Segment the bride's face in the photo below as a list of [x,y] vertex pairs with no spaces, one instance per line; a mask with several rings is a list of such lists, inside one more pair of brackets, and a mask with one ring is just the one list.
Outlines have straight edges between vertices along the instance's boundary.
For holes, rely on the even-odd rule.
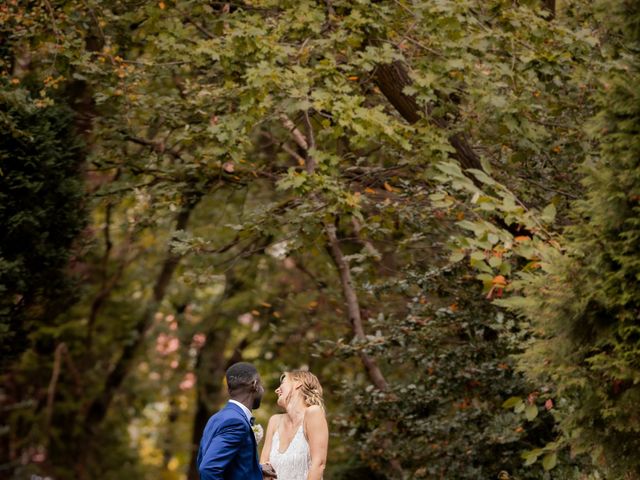
[[274,391],[277,395],[277,405],[282,408],[286,408],[295,392],[295,384],[287,376],[283,376],[280,386]]

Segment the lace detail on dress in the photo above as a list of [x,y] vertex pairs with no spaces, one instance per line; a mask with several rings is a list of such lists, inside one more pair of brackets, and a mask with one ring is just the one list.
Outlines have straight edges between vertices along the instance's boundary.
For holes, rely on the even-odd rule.
[[309,446],[304,434],[303,427],[301,424],[285,452],[280,452],[280,444],[279,427],[275,432],[273,437],[269,460],[276,472],[278,480],[306,480],[308,475],[309,468],[311,460]]

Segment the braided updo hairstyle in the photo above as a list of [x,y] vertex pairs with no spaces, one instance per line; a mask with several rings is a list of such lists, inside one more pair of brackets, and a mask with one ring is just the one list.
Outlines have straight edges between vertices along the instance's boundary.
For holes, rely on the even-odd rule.
[[298,382],[301,386],[300,391],[304,402],[307,407],[309,406],[316,405],[324,409],[323,390],[321,385],[317,377],[309,371],[295,370],[283,374],[281,378],[287,377],[292,381]]

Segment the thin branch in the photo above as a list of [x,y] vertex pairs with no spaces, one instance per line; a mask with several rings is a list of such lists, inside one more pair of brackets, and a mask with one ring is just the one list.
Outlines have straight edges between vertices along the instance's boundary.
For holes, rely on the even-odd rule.
[[214,39],[216,35],[214,35],[201,25],[197,22],[188,14],[182,10],[176,7],[176,9],[180,14],[184,16],[188,23],[192,24],[194,27],[208,38],[210,39]]
[[296,152],[284,142],[278,142],[269,132],[261,131],[261,135],[271,140],[275,143],[286,152],[290,154],[298,163],[300,166],[304,166],[306,163],[305,159]]
[[52,24],[52,28],[56,37],[60,38],[60,33],[57,27],[56,21],[53,9],[49,1],[50,0],[44,0],[44,2],[50,15]]
[[[314,149],[315,147],[315,138],[311,121],[308,110],[305,108],[304,115],[305,121],[307,128],[307,137],[309,141],[309,150]],[[316,165],[315,158],[307,153],[307,158],[306,169],[309,174],[313,173],[315,169]]]
[[313,130],[313,127],[310,118],[308,110],[305,110],[304,113],[305,122],[307,127],[307,134],[309,141],[309,149],[311,149],[315,148],[315,138]]
[[[334,262],[339,271],[344,296],[352,328],[354,335],[358,340],[365,341],[366,337],[364,330],[359,302],[352,278],[348,263],[342,251],[337,235],[335,224],[326,224],[325,230],[329,243],[329,251]],[[364,352],[360,351],[360,357],[374,386],[381,391],[386,391],[388,388],[388,384],[376,362]]]
[[409,36],[408,35],[405,39],[424,50],[440,58],[447,58],[441,53],[436,51],[429,47],[428,47],[420,42]]
[[316,278],[312,272],[306,268],[306,266],[298,259],[294,259],[295,267],[310,278],[314,282],[318,289],[323,290],[327,288],[327,284],[324,282]]
[[147,67],[154,67],[175,66],[184,65],[190,63],[186,61],[159,62],[157,63],[122,59],[124,60],[120,60],[120,63],[136,65]]
[[366,251],[377,259],[380,259],[380,254],[371,241],[362,238],[360,234],[361,230],[362,230],[362,226],[359,221],[354,215],[351,218],[355,233],[356,238],[359,243],[363,246]]
[[309,145],[304,135],[293,122],[289,119],[287,115],[283,113],[284,114],[280,114],[280,119],[287,130],[289,130],[293,137],[296,143],[305,151],[309,151]]
[[52,373],[47,392],[47,401],[45,419],[46,438],[48,439],[53,411],[53,406],[56,390],[61,368],[62,356],[67,347],[64,342],[58,345],[54,353],[54,360]]
[[124,137],[127,141],[140,145],[146,146],[151,148],[154,152],[162,154],[166,153],[172,156],[177,159],[182,159],[181,153],[175,149],[167,148],[163,142],[159,142],[145,139],[125,134]]

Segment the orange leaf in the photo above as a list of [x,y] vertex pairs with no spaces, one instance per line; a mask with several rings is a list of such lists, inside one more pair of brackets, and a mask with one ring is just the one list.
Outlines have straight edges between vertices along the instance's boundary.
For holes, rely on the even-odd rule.
[[393,187],[386,182],[384,182],[384,186],[385,190],[390,191],[388,192],[393,192],[395,191],[394,187]]
[[523,242],[531,240],[531,238],[527,236],[518,236],[513,239],[517,242]]
[[363,190],[367,193],[371,194],[375,194],[377,192],[373,189],[368,187]]
[[348,80],[352,81],[356,81],[360,78],[357,76],[350,76],[349,75]]
[[494,285],[505,286],[507,283],[505,277],[502,275],[498,275],[493,278],[492,283]]

